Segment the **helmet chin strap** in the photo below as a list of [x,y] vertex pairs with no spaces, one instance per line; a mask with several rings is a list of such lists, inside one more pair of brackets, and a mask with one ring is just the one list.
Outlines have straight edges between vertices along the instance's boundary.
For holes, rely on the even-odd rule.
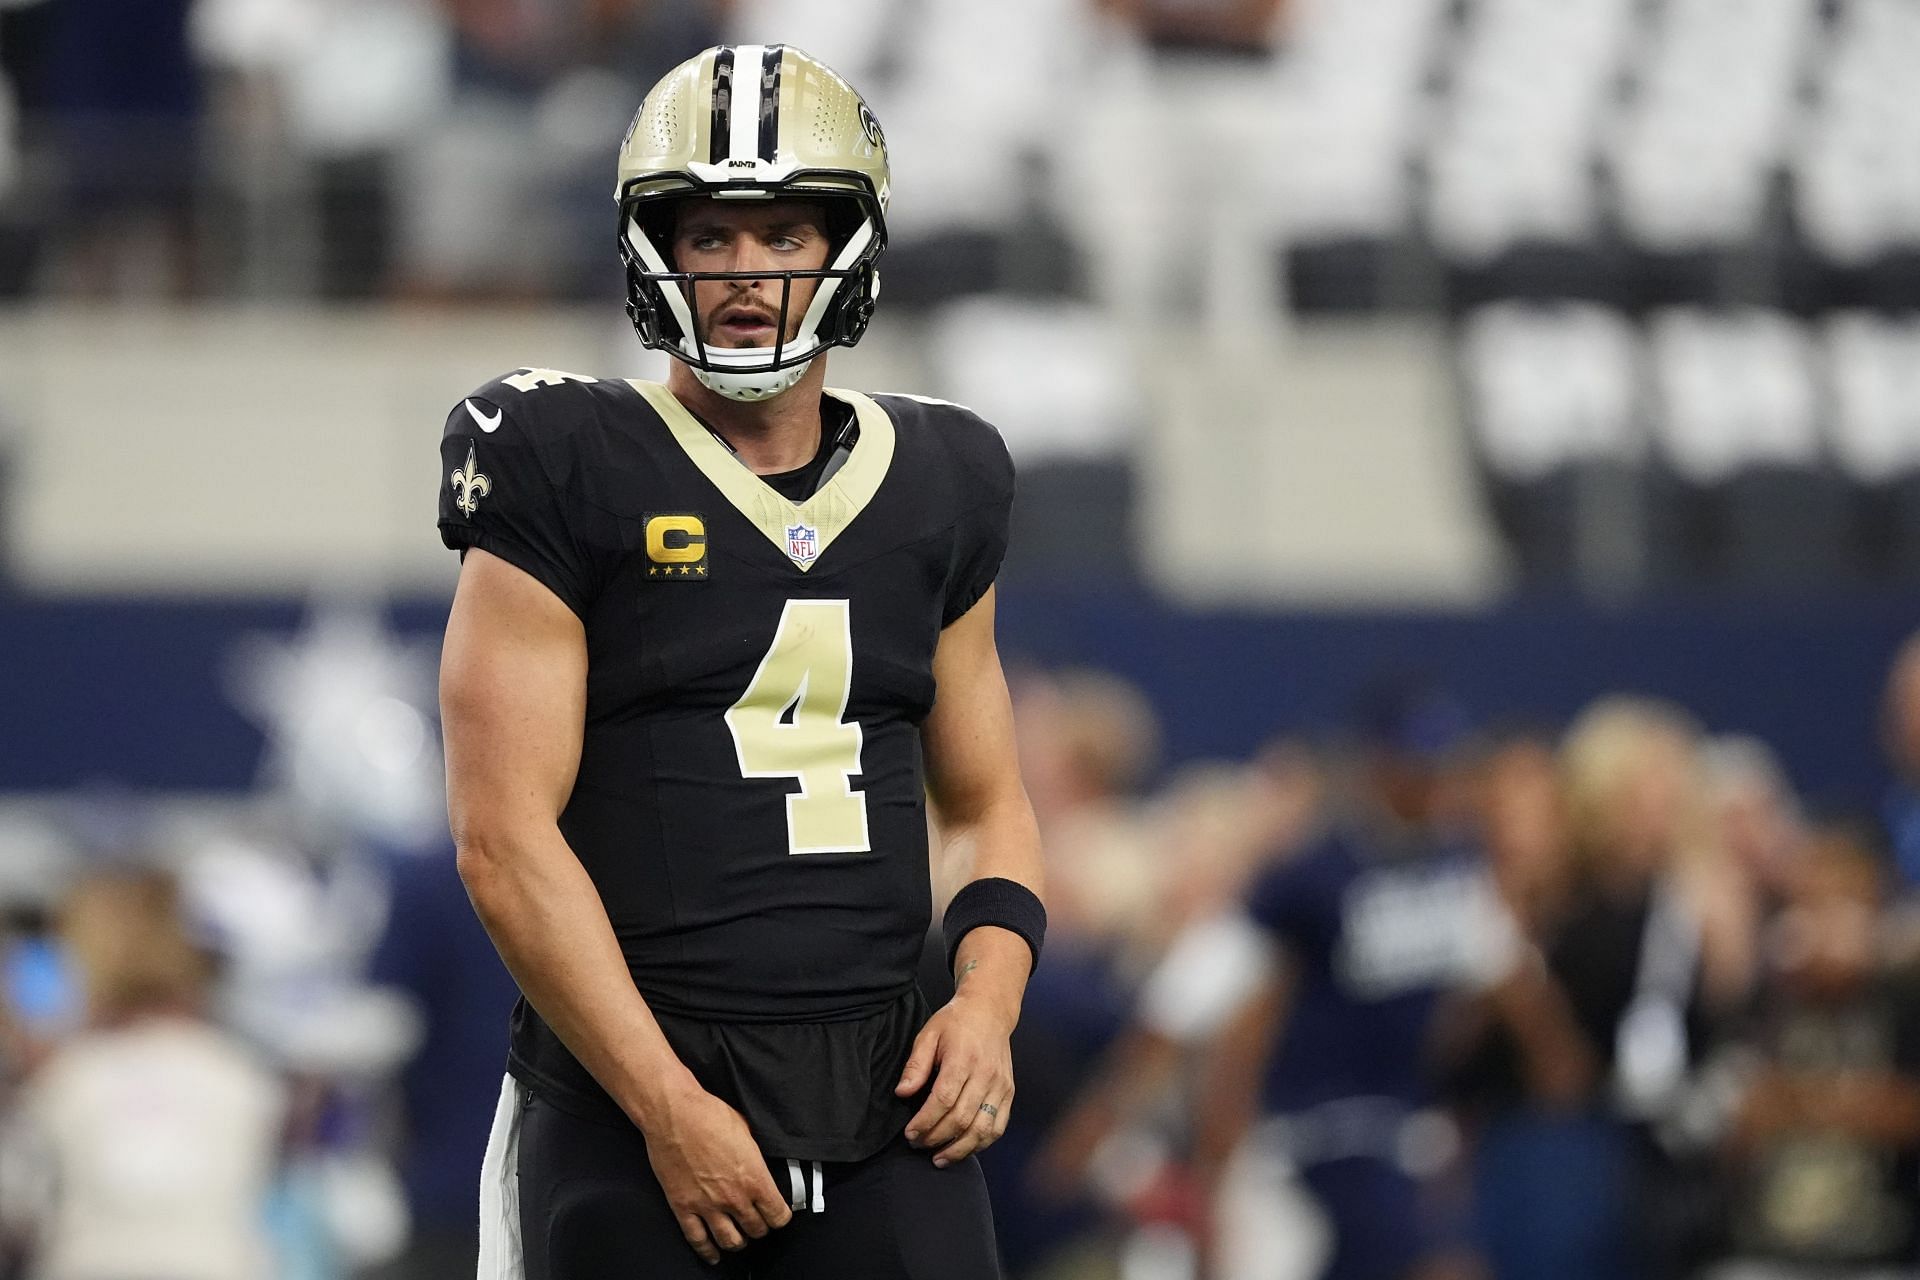
[[[770,399],[790,389],[803,377],[813,362],[811,357],[797,364],[776,370],[765,368],[774,360],[775,347],[717,349],[709,347],[706,351],[708,364],[737,364],[745,366],[741,371],[705,369],[690,363],[689,368],[701,383],[724,397],[742,402],[755,402]],[[818,337],[810,333],[786,347],[787,352],[818,350]],[[680,349],[693,355],[690,343],[682,341]]]

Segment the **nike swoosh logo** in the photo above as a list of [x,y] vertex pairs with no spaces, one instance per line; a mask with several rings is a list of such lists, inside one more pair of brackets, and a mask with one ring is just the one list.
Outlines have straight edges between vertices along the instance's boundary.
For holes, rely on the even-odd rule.
[[465,406],[472,417],[484,433],[491,433],[497,430],[503,421],[504,411],[498,410],[490,417],[481,413],[471,400],[466,400]]

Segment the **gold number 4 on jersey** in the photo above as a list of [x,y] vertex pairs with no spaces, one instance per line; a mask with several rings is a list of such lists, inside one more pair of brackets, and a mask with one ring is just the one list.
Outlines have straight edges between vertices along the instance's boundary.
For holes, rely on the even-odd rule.
[[744,778],[796,778],[801,790],[786,797],[790,854],[870,851],[865,794],[851,789],[850,776],[861,772],[862,727],[844,719],[851,684],[853,659],[849,600],[787,600],[772,643],[743,695],[725,715]]

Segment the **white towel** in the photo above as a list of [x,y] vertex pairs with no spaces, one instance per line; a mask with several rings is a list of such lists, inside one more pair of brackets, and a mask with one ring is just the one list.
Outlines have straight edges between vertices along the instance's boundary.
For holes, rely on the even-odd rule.
[[521,1114],[517,1084],[509,1074],[504,1080],[481,1168],[478,1280],[524,1280],[525,1272],[520,1226],[518,1183],[518,1146]]

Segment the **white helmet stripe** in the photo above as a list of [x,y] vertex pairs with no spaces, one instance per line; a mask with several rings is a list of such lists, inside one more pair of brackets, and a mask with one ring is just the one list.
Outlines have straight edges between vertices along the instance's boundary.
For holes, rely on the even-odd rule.
[[[670,270],[649,238],[634,218],[628,217],[625,234],[629,247],[650,272],[665,274]],[[686,299],[678,287],[663,282],[655,290],[665,301],[682,330],[683,338],[691,344],[694,340],[696,331],[692,315]]]
[[709,163],[720,164],[726,159],[724,135],[728,129],[733,96],[735,51],[732,45],[718,46],[714,53],[713,85],[709,131]]
[[[840,289],[848,283],[846,277],[823,278],[804,316],[799,331],[803,335],[813,335],[825,311]],[[872,221],[867,218],[855,231],[838,257],[829,265],[832,269],[843,270],[849,267],[862,253],[873,238],[874,228]]]
[[759,157],[759,125],[763,79],[765,72],[763,64],[769,47],[759,44],[743,44],[735,47],[732,99],[729,124],[729,159],[756,161]]

